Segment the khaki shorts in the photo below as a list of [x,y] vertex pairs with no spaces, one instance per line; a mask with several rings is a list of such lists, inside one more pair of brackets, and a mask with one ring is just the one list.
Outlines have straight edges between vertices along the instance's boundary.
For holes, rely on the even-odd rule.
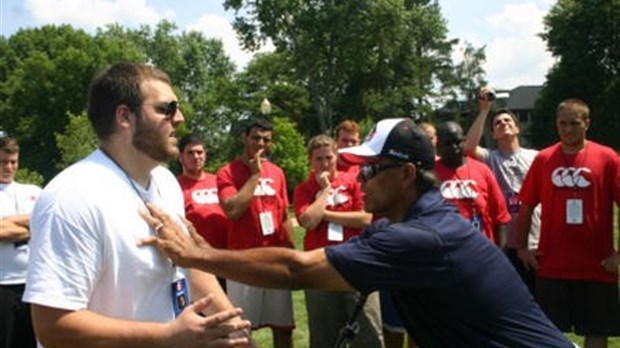
[[227,294],[233,305],[243,309],[243,318],[250,321],[252,325],[252,329],[257,329],[262,327],[283,328],[293,329],[295,327],[291,291],[289,290],[260,288],[229,280],[227,280]]

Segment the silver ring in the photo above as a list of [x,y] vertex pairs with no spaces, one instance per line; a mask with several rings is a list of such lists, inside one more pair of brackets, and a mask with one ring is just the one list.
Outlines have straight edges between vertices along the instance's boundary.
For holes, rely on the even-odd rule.
[[157,226],[154,227],[154,230],[157,232],[164,227],[164,224],[161,222],[159,222]]

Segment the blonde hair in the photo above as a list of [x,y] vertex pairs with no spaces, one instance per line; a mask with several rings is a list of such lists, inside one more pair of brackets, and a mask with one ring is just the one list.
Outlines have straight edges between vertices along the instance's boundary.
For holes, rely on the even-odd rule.
[[307,147],[308,155],[311,156],[314,150],[325,147],[330,147],[335,154],[337,151],[337,147],[336,143],[333,138],[329,136],[324,134],[319,135],[315,136],[309,140]]

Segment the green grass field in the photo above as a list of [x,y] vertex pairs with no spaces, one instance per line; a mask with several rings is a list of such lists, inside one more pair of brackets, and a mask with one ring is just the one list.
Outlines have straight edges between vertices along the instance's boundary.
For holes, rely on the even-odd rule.
[[[304,291],[294,291],[293,296],[296,325],[294,332],[294,344],[296,348],[308,348],[308,334],[307,317],[304,299]],[[272,341],[270,329],[266,328],[254,332],[253,336],[257,346],[261,348],[272,347]],[[296,244],[298,249],[302,249],[303,231],[301,228],[296,228]],[[620,348],[620,337],[615,337],[610,339],[608,348]],[[583,337],[578,336],[571,334],[567,334],[568,338],[582,347],[583,345]],[[615,225],[614,229],[615,235],[614,241],[617,243],[619,230],[617,223],[618,219],[617,218],[618,211],[616,208],[614,221]]]

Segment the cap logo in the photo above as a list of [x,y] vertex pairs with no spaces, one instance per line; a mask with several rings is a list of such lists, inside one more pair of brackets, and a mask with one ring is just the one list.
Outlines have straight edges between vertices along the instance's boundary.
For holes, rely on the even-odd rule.
[[404,160],[409,160],[409,155],[395,150],[390,148],[387,154],[388,154],[392,156],[400,158]]

